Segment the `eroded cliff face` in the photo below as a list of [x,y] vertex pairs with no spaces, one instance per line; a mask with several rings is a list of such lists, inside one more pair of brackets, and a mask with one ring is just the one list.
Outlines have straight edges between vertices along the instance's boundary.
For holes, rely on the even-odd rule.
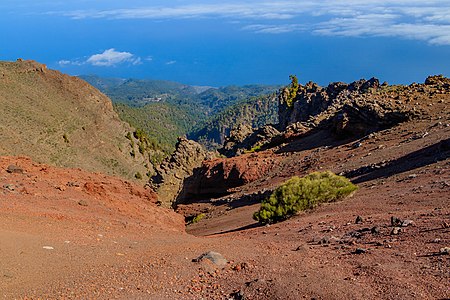
[[169,157],[164,160],[160,166],[156,168],[156,174],[151,179],[150,184],[157,193],[159,201],[162,206],[169,207],[174,205],[182,190],[185,179],[192,175],[195,168],[200,167],[202,163],[208,156],[207,151],[197,142],[183,138],[179,138],[177,143],[175,152]]

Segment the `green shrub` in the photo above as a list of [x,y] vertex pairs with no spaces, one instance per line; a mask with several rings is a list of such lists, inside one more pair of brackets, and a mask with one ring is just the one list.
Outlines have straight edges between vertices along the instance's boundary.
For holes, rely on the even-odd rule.
[[289,77],[291,81],[291,84],[290,84],[288,89],[289,93],[288,93],[286,101],[287,105],[289,108],[293,108],[294,103],[297,96],[297,94],[299,87],[298,80],[297,76],[293,75],[290,75]]
[[141,180],[143,178],[140,172],[138,172],[135,174],[135,178],[139,180]]
[[199,214],[192,219],[191,223],[194,224],[198,222],[203,219],[206,215],[203,213],[201,213]]
[[315,172],[301,178],[295,176],[290,179],[274,190],[271,196],[263,201],[259,210],[253,216],[254,219],[262,223],[272,223],[284,220],[294,215],[300,211],[313,208],[321,203],[332,202],[349,195],[359,188],[350,182],[346,177],[336,175],[329,171],[324,172]]

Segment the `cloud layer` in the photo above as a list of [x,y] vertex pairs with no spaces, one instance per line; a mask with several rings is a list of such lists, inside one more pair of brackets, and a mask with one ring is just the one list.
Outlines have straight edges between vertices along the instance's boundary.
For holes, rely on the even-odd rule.
[[[199,18],[219,18],[243,22],[242,28],[249,31],[266,34],[281,34],[291,32],[310,32],[317,35],[332,36],[371,37],[375,36],[400,38],[424,41],[430,44],[443,45],[450,45],[450,1],[437,0],[384,0],[326,0],[320,1],[298,0],[296,1],[269,1],[263,2],[249,1],[237,3],[233,2],[218,4],[197,4],[174,6],[166,6],[116,9],[106,10],[80,10],[55,13],[74,19],[100,18],[109,19],[141,19],[164,20]],[[107,60],[100,63],[108,63]]]

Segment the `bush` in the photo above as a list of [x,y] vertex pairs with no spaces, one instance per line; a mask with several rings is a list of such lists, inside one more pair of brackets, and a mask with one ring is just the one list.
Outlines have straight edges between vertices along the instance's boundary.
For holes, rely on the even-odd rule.
[[284,220],[294,215],[300,211],[313,208],[321,203],[332,202],[336,201],[354,192],[358,187],[350,182],[346,177],[336,175],[329,171],[324,172],[315,172],[301,178],[295,176],[284,183],[273,192],[270,197],[263,201],[259,210],[253,216],[254,219],[262,223],[273,223]]

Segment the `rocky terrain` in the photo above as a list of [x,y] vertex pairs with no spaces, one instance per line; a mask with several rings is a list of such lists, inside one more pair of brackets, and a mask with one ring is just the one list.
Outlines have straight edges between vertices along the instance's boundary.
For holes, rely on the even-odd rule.
[[[33,61],[25,61],[19,60],[15,62],[0,62],[0,134],[1,138],[0,149],[0,155],[28,155],[36,161],[59,166],[81,168],[92,171],[97,171],[133,179],[137,173],[144,176],[152,167],[149,161],[148,153],[142,154],[138,148],[139,141],[130,135],[133,142],[125,137],[135,130],[119,119],[118,115],[114,112],[111,100],[94,88],[78,78],[65,75],[57,71],[47,69],[46,66]],[[148,168],[144,167],[146,163]]]
[[[60,169],[36,163],[25,157],[3,157],[0,161],[0,255],[0,297],[26,299],[316,299],[449,299],[450,258],[450,79],[438,76],[427,78],[425,83],[406,86],[389,86],[374,79],[350,84],[336,83],[324,88],[311,83],[300,86],[292,99],[288,90],[279,94],[279,124],[277,130],[235,132],[232,157],[210,159],[188,140],[180,140],[176,152],[159,167],[153,182],[158,194],[120,179],[74,169]],[[251,216],[259,207],[259,202],[284,181],[295,175],[301,176],[317,170],[329,170],[346,176],[360,187],[352,197],[301,213],[287,221],[262,227]],[[168,206],[173,203],[178,214],[157,205],[158,201]],[[185,228],[183,218],[192,220],[203,215]]]

